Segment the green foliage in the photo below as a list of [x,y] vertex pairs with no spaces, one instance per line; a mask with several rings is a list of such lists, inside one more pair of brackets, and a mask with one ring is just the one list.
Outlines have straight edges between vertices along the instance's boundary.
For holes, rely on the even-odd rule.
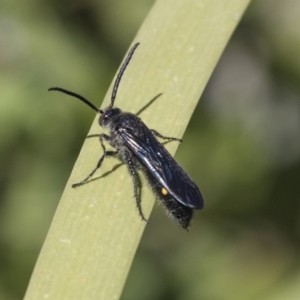
[[[254,1],[230,42],[190,122],[176,158],[198,184],[205,198],[205,209],[196,213],[189,235],[167,219],[160,206],[153,212],[136,255],[136,250],[145,225],[138,216],[132,194],[132,183],[124,165],[102,178],[106,172],[112,171],[119,161],[107,160],[91,183],[73,191],[69,186],[88,174],[101,154],[101,148],[97,139],[87,139],[68,182],[37,264],[26,299],[52,298],[57,299],[111,299],[120,295],[132,261],[135,256],[122,299],[297,299],[299,293],[298,266],[299,217],[298,213],[299,143],[299,125],[298,48],[297,3],[293,1],[272,1]],[[1,40],[0,64],[1,68],[0,135],[0,187],[0,299],[20,299],[24,293],[62,191],[86,134],[93,112],[82,104],[63,95],[46,93],[50,86],[58,85],[79,93],[98,104],[142,21],[146,17],[135,39],[141,43],[121,83],[116,105],[127,111],[136,112],[158,94],[164,93],[140,115],[149,126],[169,135],[181,137],[205,85],[248,1],[157,1],[148,15],[152,1],[130,1],[126,0],[73,2],[31,1],[23,2],[12,0],[3,4],[0,32]],[[154,200],[146,186],[143,190],[143,209],[149,216]],[[101,130],[95,121],[90,132],[98,134]],[[166,147],[174,154],[177,145],[170,143]],[[102,108],[109,102],[109,90]]]

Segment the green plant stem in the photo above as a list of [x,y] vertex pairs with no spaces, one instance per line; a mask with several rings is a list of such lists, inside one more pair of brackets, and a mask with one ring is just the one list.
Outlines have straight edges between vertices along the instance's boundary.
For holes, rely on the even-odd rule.
[[[132,182],[125,165],[110,174],[76,189],[71,189],[71,184],[79,181],[92,170],[100,156],[102,150],[97,139],[87,139],[84,144],[66,187],[34,270],[25,298],[26,300],[43,299],[119,299],[135,253],[146,224],[139,217],[133,195]],[[123,77],[118,93],[115,105],[126,111],[136,112],[160,93],[164,94],[140,115],[149,127],[169,136],[182,137],[190,118],[204,88],[224,48],[250,0],[157,0],[134,40],[141,43]],[[149,217],[155,199],[148,189],[143,188],[142,205],[145,216]],[[106,161],[96,177],[111,170],[118,163],[114,158]],[[98,115],[92,126],[90,134],[99,132]],[[178,145],[172,142],[168,148],[173,155]],[[104,101],[104,108],[110,101],[111,87]],[[55,97],[64,97],[55,93]],[[174,224],[174,230],[180,230]]]

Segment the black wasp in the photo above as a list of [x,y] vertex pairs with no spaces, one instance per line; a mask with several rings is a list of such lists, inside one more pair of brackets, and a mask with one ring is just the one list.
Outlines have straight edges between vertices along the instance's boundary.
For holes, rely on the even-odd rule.
[[[134,191],[134,195],[139,213],[142,219],[147,222],[142,211],[141,205],[139,180],[137,170],[141,170],[145,175],[157,198],[165,207],[169,215],[172,217],[185,229],[190,225],[193,213],[193,209],[203,209],[203,199],[197,186],[157,139],[157,137],[169,141],[181,141],[180,139],[164,136],[152,129],[149,129],[135,114],[124,112],[119,108],[113,107],[117,92],[122,76],[132,57],[139,43],[136,43],[130,50],[116,78],[113,89],[109,107],[103,110],[99,109],[86,99],[80,95],[58,87],[49,88],[50,91],[59,91],[76,98],[82,101],[98,113],[100,113],[99,121],[99,125],[110,130],[112,135],[100,134],[100,142],[103,149],[103,154],[93,171],[86,178],[80,182],[72,185],[72,187],[76,187],[86,183],[101,166],[105,158],[114,156],[118,157],[127,165],[133,180]],[[104,140],[112,146],[116,151],[107,151],[104,144]]]

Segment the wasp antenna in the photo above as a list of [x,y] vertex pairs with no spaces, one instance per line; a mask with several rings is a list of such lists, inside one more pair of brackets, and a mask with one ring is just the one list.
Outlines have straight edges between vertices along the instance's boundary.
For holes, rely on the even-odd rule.
[[109,107],[111,108],[113,107],[117,92],[120,82],[124,72],[130,61],[136,49],[139,45],[141,43],[137,43],[133,45],[133,46],[130,50],[123,64],[122,65],[120,70],[115,81],[112,93],[111,99],[111,103]]
[[58,91],[68,95],[76,98],[80,100],[86,104],[98,113],[103,113],[103,111],[98,109],[97,107],[88,100],[82,96],[78,94],[67,90],[62,88],[56,87],[51,87],[53,88],[49,88],[48,91]]

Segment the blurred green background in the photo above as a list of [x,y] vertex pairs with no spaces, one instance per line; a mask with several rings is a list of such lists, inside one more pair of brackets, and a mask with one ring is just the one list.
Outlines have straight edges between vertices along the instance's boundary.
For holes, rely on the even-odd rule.
[[[252,2],[226,49],[200,101],[176,155],[177,159],[199,185],[205,199],[205,210],[196,213],[190,232],[186,233],[167,218],[161,207],[155,207],[134,261],[122,299],[193,299],[216,300],[255,299],[280,300],[300,299],[300,264],[299,255],[300,217],[299,213],[300,177],[300,2],[295,0],[280,1],[257,0]],[[56,97],[46,91],[49,87],[58,85],[77,92],[99,105],[123,57],[140,25],[151,7],[153,1],[113,0],[108,1],[52,0],[0,1],[0,205],[0,299],[22,299],[36,260],[62,192],[90,125],[95,115],[81,103],[56,101]]]

